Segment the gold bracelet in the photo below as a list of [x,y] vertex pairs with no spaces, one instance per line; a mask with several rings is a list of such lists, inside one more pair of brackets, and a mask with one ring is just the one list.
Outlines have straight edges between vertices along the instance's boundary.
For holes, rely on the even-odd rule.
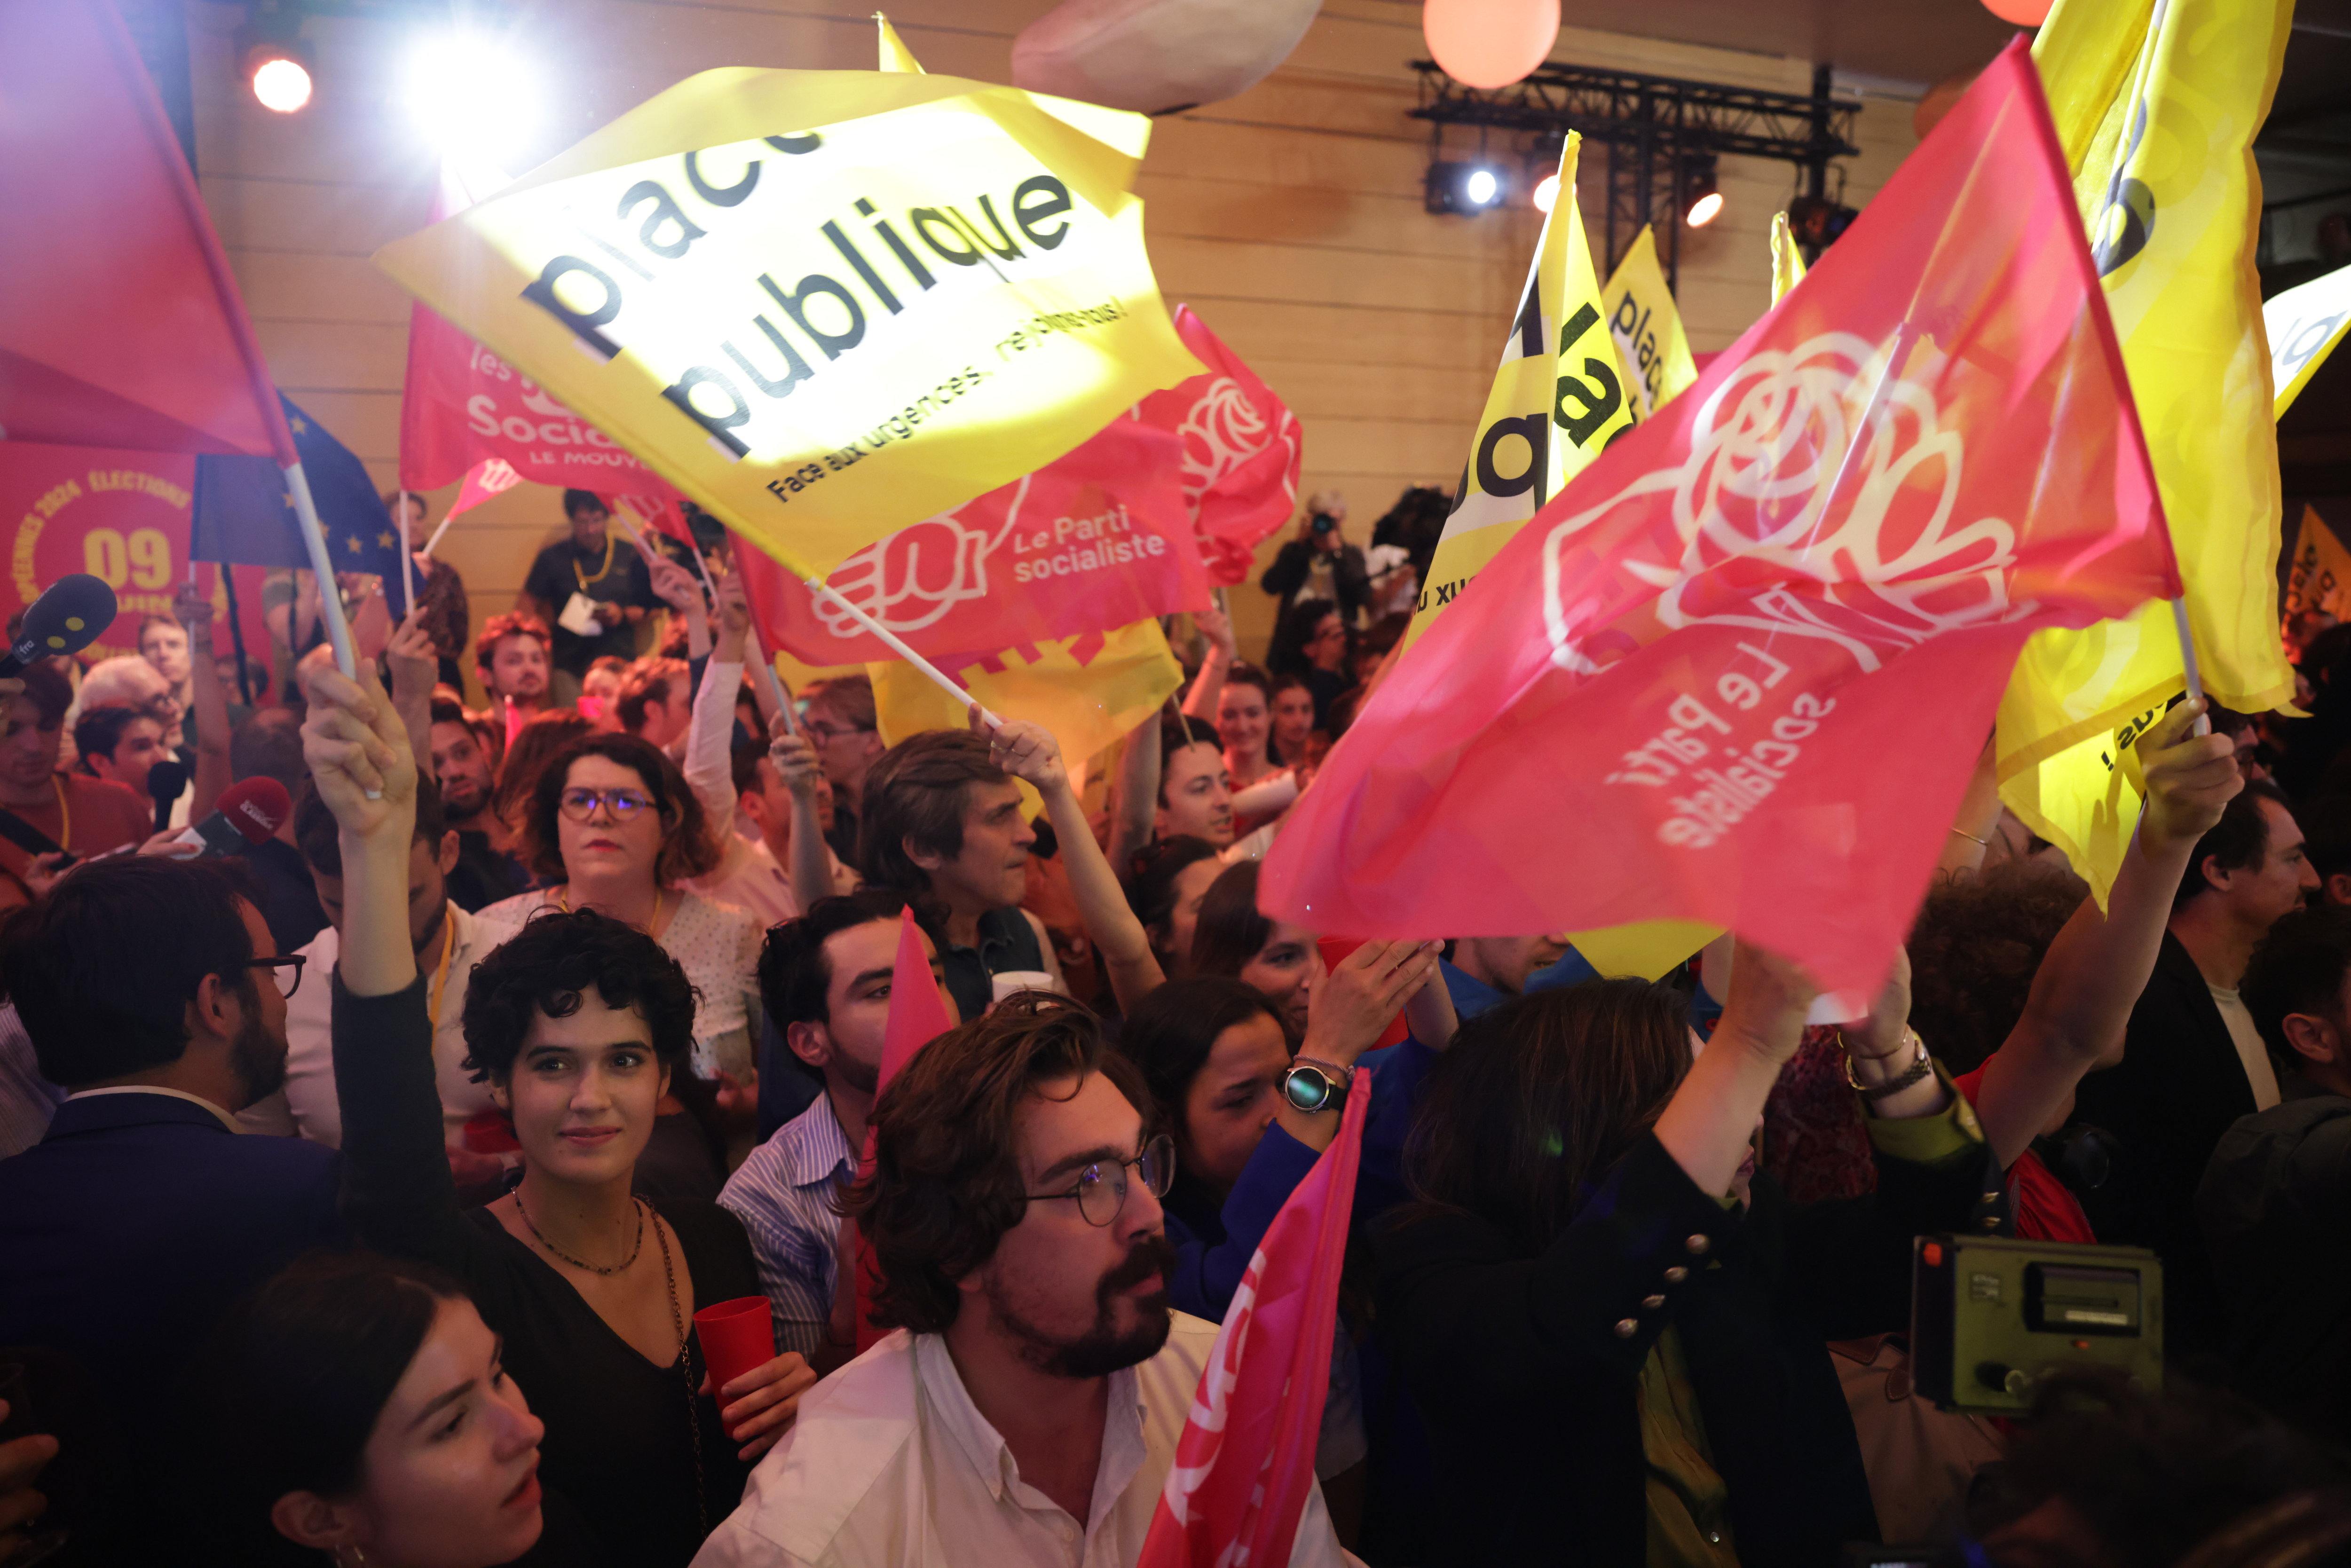
[[[1845,1073],[1849,1085],[1865,1100],[1873,1102],[1894,1094],[1924,1080],[1933,1071],[1932,1061],[1922,1038],[1906,1025],[1905,1036],[1916,1048],[1912,1065],[1905,1071],[1876,1086],[1863,1085],[1853,1071],[1854,1054],[1846,1045],[1840,1027],[1836,1032],[1838,1043],[1845,1051]],[[1896,1051],[1865,1058],[1873,1061],[1882,1061],[1900,1053],[1897,1046]]]

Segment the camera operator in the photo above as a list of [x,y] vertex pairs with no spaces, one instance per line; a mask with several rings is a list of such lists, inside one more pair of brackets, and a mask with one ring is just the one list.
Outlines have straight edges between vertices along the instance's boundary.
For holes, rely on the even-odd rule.
[[1261,589],[1281,600],[1285,612],[1297,602],[1318,598],[1335,601],[1345,624],[1354,625],[1369,595],[1369,576],[1364,550],[1345,539],[1346,503],[1343,496],[1336,490],[1322,490],[1312,495],[1293,538],[1285,544],[1260,580]]

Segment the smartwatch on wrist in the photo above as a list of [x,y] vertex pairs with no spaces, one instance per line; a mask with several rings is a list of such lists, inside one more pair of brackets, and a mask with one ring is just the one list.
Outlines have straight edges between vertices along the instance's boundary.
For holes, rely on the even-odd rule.
[[1343,1067],[1315,1059],[1298,1057],[1280,1077],[1281,1092],[1290,1107],[1308,1114],[1342,1108],[1356,1069],[1352,1066]]

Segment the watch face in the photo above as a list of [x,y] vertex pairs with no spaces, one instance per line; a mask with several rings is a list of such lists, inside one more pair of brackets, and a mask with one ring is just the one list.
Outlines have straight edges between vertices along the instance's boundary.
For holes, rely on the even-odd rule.
[[1284,1094],[1293,1107],[1306,1113],[1319,1112],[1331,1103],[1335,1086],[1323,1073],[1311,1067],[1293,1067],[1285,1073],[1282,1085]]

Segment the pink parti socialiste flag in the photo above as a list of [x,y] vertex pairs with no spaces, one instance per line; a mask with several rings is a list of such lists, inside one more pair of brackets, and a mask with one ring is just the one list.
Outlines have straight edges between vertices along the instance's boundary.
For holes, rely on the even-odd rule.
[[1144,399],[1137,410],[1143,419],[1176,435],[1180,443],[1181,485],[1202,558],[1214,582],[1227,587],[1244,582],[1250,574],[1258,544],[1288,523],[1295,510],[1302,450],[1299,422],[1286,406],[1186,306],[1177,306],[1173,319],[1185,345],[1208,370]]
[[[578,418],[528,378],[421,303],[413,307],[401,424],[400,480],[407,490],[431,490],[456,481],[486,461],[505,462],[517,477],[545,485],[588,489],[605,496],[624,492],[675,499],[674,488],[597,428]],[[485,198],[507,181],[495,171],[445,160],[430,216],[434,223]]]
[[1331,1374],[1339,1290],[1370,1096],[1371,1071],[1364,1070],[1350,1088],[1338,1135],[1272,1220],[1226,1313],[1198,1386],[1137,1568],[1228,1568],[1237,1564],[1286,1564],[1314,1477],[1314,1458]]
[[[928,657],[979,653],[1116,627],[1207,605],[1211,594],[1179,478],[1181,438],[1141,419],[1123,414],[1052,465],[856,551],[828,575],[828,584]],[[800,581],[762,551],[745,549],[737,557],[766,643],[818,666],[884,661],[897,655],[831,601],[819,601]]]
[[1615,444],[1531,521],[1400,663],[1332,755],[1266,862],[1263,906],[1316,932],[1395,938],[1591,929],[1665,917],[1719,924],[1800,962],[1852,1017],[1886,975],[1938,853],[2021,644],[2038,627],[2088,625],[2180,590],[2144,443],[2038,78],[2021,44],[2000,56],[1806,278],[1682,395]]

